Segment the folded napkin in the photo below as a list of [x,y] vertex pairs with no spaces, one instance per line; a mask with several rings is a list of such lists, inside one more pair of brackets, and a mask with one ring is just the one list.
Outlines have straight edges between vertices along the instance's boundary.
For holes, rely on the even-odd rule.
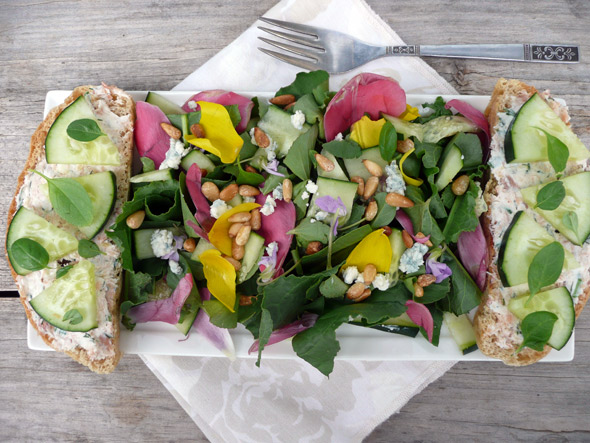
[[[211,442],[323,441],[353,442],[362,440],[378,425],[400,409],[411,398],[449,369],[454,362],[386,362],[336,361],[333,373],[327,378],[301,359],[279,360],[263,359],[261,367],[256,367],[253,359],[242,359],[232,362],[224,358],[206,358],[141,355],[142,359],[178,401]],[[256,49],[261,43],[257,38],[261,33],[254,25],[178,85],[174,90],[224,89],[238,91],[274,91],[292,82],[300,69],[272,59]],[[361,0],[282,0],[264,15],[268,17],[319,26],[348,33],[369,43],[396,45],[404,44],[397,34]],[[422,60],[415,58],[382,58],[348,73],[331,77],[331,89],[336,90],[359,71],[371,72],[396,78],[408,93],[456,94],[455,90]]]

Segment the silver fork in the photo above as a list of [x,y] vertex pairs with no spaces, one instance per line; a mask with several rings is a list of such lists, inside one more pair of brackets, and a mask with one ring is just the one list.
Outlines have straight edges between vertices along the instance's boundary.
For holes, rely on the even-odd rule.
[[332,73],[346,72],[379,57],[390,56],[410,56],[483,59],[513,61],[560,63],[579,63],[579,46],[569,44],[479,44],[378,46],[367,44],[343,33],[301,24],[260,17],[261,21],[290,32],[285,32],[260,26],[259,29],[274,36],[294,44],[257,37],[264,42],[299,57],[259,47],[258,49],[267,54],[280,60],[308,70],[322,69]]

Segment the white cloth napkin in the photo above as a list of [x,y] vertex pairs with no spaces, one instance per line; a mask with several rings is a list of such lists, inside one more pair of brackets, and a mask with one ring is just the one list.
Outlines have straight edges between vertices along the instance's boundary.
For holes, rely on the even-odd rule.
[[[141,355],[142,359],[178,401],[211,442],[266,442],[323,441],[352,442],[361,441],[378,425],[400,409],[411,398],[447,371],[454,362],[390,362],[336,361],[333,373],[327,378],[302,360],[276,360],[264,359],[259,369],[251,358],[231,362],[223,358],[206,358]],[[253,25],[237,39],[179,84],[174,90],[224,89],[238,91],[273,91],[292,82],[300,69],[272,59],[256,49],[261,43],[256,37],[262,33]],[[361,0],[282,0],[267,13],[267,17],[309,24],[346,32],[369,43],[395,45],[404,44],[397,34]],[[455,90],[423,61],[416,58],[382,58],[346,74],[331,76],[331,89],[336,90],[359,71],[372,72],[396,78],[408,93],[426,93],[456,94]]]

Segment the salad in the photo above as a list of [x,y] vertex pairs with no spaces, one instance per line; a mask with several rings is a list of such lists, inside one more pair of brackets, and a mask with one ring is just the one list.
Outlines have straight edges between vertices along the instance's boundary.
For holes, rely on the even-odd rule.
[[336,93],[329,91],[329,76],[324,70],[298,74],[293,83],[280,89],[273,98],[249,97],[221,90],[204,91],[193,96],[181,107],[152,92],[144,102],[137,102],[135,138],[143,170],[132,178],[133,195],[107,234],[121,247],[125,281],[121,310],[123,324],[130,330],[138,323],[156,321],[177,325],[180,339],[192,331],[201,334],[227,355],[234,353],[229,331],[240,323],[252,333],[251,353],[258,353],[258,366],[265,347],[290,338],[295,353],[328,376],[340,347],[335,332],[344,322],[410,336],[437,346],[443,319],[464,354],[477,348],[468,313],[479,304],[486,277],[488,252],[478,217],[486,211],[481,182],[485,175],[490,131],[485,116],[465,102],[440,98],[416,108],[407,104],[405,93],[395,80],[375,74],[360,73]]

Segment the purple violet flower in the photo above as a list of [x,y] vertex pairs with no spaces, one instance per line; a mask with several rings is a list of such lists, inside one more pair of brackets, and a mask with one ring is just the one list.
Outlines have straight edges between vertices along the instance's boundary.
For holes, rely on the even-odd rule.
[[[323,196],[319,197],[315,200],[315,204],[323,211],[332,214],[336,214],[337,216],[346,215],[347,211],[346,207],[340,197],[336,199],[330,196]],[[338,218],[337,218],[333,228],[333,235],[337,236]]]
[[[277,257],[278,247],[275,241],[266,247],[266,254],[261,257],[258,264],[260,271],[264,274],[263,281],[268,281],[272,276],[277,263]],[[268,274],[268,278],[264,278],[267,276]]]
[[431,274],[436,277],[436,283],[440,283],[447,278],[452,275],[452,271],[445,263],[441,263],[429,257],[426,261],[426,272]]
[[278,172],[278,169],[279,161],[276,159],[269,162],[264,166],[263,167],[264,170],[269,173],[269,174],[284,177],[286,176],[283,174]]
[[174,236],[174,245],[172,251],[159,258],[163,259],[167,259],[165,260],[171,259],[177,262],[179,261],[179,257],[178,250],[182,249],[185,238],[184,236]]

